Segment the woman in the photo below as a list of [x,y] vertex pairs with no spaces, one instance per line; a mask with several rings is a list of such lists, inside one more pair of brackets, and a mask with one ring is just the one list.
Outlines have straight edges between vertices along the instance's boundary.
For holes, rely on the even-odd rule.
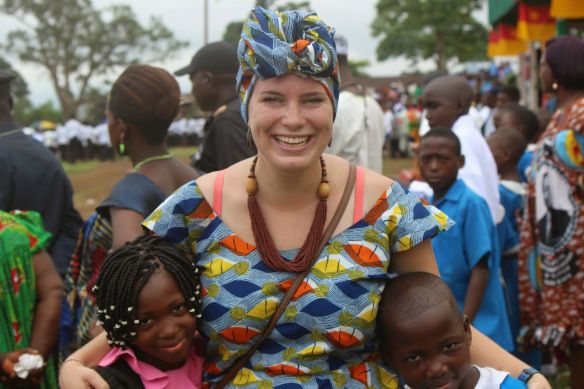
[[544,90],[557,95],[558,107],[545,131],[539,138],[528,176],[528,198],[521,236],[520,267],[520,308],[525,326],[522,331],[525,344],[537,344],[563,351],[569,351],[570,359],[572,388],[584,388],[584,284],[584,67],[584,40],[574,36],[564,36],[549,41],[541,61],[540,76]]
[[[37,212],[16,212],[10,213],[0,210],[0,388],[4,388],[3,381],[9,386],[27,388],[40,386],[42,388],[57,388],[55,365],[52,356],[57,343],[59,318],[63,289],[63,284],[50,256],[44,250],[48,245],[51,235],[44,230],[40,216]],[[44,361],[43,367],[32,371],[28,378],[17,377],[14,367],[22,354],[40,354]]]
[[145,65],[132,65],[126,69],[114,83],[109,95],[106,110],[110,139],[113,147],[120,155],[129,157],[133,166],[132,172],[121,179],[85,224],[66,279],[67,302],[64,309],[62,323],[61,353],[63,357],[85,343],[102,329],[95,327],[96,317],[94,297],[91,291],[100,266],[107,252],[144,234],[141,223],[163,200],[183,184],[197,177],[197,173],[191,168],[172,156],[167,150],[166,141],[169,126],[178,114],[180,102],[180,90],[175,78],[163,69]]
[[[397,379],[380,360],[374,333],[377,306],[391,260],[392,270],[399,272],[422,270],[437,273],[429,238],[450,224],[446,217],[433,207],[426,207],[387,178],[366,170],[358,172],[353,198],[342,212],[339,224],[323,250],[314,249],[313,240],[323,234],[323,225],[328,225],[339,204],[350,170],[349,163],[339,158],[322,154],[331,139],[339,87],[333,32],[315,14],[296,11],[276,13],[257,6],[244,26],[238,50],[241,68],[237,86],[242,102],[242,115],[247,122],[258,151],[257,158],[245,160],[223,171],[206,175],[184,186],[158,208],[143,224],[155,233],[191,249],[205,270],[201,278],[204,289],[202,320],[199,330],[208,340],[205,380],[212,385],[220,380],[239,357],[249,349],[274,313],[295,274],[301,273],[304,259],[317,255],[318,259],[287,307],[279,323],[229,384],[240,387],[398,387]],[[99,389],[104,384],[80,364],[94,365],[107,350],[104,337],[100,337],[66,361],[61,372],[61,384],[67,389],[90,383]],[[517,374],[525,366],[477,333],[475,362],[496,364],[491,354]],[[539,388],[548,388],[538,376],[531,383],[541,382]]]

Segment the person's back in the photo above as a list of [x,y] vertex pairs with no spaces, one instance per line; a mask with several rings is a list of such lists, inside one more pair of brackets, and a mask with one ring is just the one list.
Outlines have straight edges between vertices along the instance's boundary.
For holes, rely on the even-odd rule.
[[422,138],[419,153],[419,163],[422,176],[430,185],[435,193],[432,203],[456,222],[452,228],[434,239],[432,244],[440,273],[451,289],[461,310],[466,314],[473,325],[507,350],[512,350],[513,346],[504,300],[502,287],[499,281],[500,259],[497,234],[486,203],[483,199],[466,186],[462,180],[456,179],[458,170],[464,163],[464,159],[460,153],[460,144],[456,135],[447,129],[433,129]]
[[233,164],[256,154],[255,146],[249,142],[248,129],[240,113],[241,106],[235,88],[235,78],[238,70],[239,64],[235,47],[226,42],[213,42],[202,47],[193,57],[190,64],[174,73],[178,76],[188,75],[192,83],[193,91],[193,96],[201,109],[210,113],[204,128],[204,138],[196,153],[193,157],[193,165],[199,172],[206,173],[225,169]]
[[84,226],[82,236],[77,247],[66,280],[67,304],[64,311],[62,325],[61,353],[63,357],[90,339],[101,329],[96,324],[96,311],[91,287],[107,252],[144,234],[140,223],[167,197],[184,184],[198,177],[196,171],[179,160],[169,153],[166,146],[168,128],[178,112],[180,100],[180,91],[176,81],[166,70],[145,65],[134,65],[126,69],[113,85],[109,95],[107,111],[111,142],[120,155],[127,155],[133,163],[133,171],[123,177],[114,187],[108,197],[101,202]]
[[513,378],[507,372],[488,367],[471,366],[470,347],[472,336],[470,322],[466,316],[461,314],[454,298],[448,287],[438,276],[429,273],[413,272],[401,275],[388,281],[383,292],[378,315],[378,332],[381,352],[384,359],[399,375],[407,388],[416,389],[439,387],[447,387],[453,389],[526,389],[527,385],[518,379]]
[[79,229],[82,224],[82,219],[73,206],[73,191],[70,181],[57,159],[44,145],[22,132],[20,127],[11,116],[12,100],[9,93],[8,86],[12,76],[1,73],[0,78],[0,95],[0,210],[8,210],[18,209],[38,211],[42,216],[45,228],[54,236],[48,249],[60,275],[63,276],[68,267],[71,254],[75,246]]

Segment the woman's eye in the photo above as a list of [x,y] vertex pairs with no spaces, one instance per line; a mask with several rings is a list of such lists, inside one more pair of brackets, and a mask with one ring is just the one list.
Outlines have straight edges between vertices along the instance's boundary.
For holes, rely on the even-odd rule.
[[318,97],[314,97],[316,98],[310,98],[305,100],[305,103],[315,105],[322,103],[324,100],[325,99]]
[[263,102],[270,103],[275,103],[280,102],[281,99],[279,97],[275,96],[264,96],[262,99]]

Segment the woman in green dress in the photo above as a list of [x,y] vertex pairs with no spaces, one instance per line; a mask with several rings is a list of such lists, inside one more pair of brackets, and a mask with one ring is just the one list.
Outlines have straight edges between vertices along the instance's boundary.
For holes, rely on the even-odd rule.
[[[52,235],[44,230],[40,215],[35,212],[6,212],[0,210],[0,387],[19,388],[57,388],[54,362],[51,356],[57,343],[59,318],[63,292],[63,284],[50,257],[45,250]],[[20,378],[17,374],[21,354],[37,354],[43,357],[43,366],[31,371],[26,378]]]

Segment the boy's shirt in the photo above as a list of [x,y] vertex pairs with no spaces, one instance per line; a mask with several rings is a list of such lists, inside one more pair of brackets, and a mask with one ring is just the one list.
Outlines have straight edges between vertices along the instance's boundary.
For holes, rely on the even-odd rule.
[[498,225],[507,224],[504,230],[499,231],[500,243],[503,255],[515,254],[518,252],[519,238],[519,233],[517,225],[517,221],[518,213],[523,209],[524,197],[526,194],[526,188],[522,183],[508,180],[501,180],[499,188],[500,198],[501,204],[505,210],[503,221]]
[[500,267],[500,253],[496,229],[492,221],[491,215],[486,203],[482,198],[467,187],[463,181],[459,179],[451,187],[443,198],[433,204],[456,222],[454,226],[431,240],[441,276],[451,289],[462,312],[472,270],[483,256],[489,255],[488,264],[490,274],[480,307],[472,324],[483,333],[495,341],[502,347],[509,351],[513,350],[513,343],[510,330],[502,285],[499,279]]
[[511,376],[506,372],[487,367],[482,367],[474,366],[480,372],[480,377],[474,389],[493,389],[497,388],[504,389],[526,389],[527,387],[525,383]]
[[497,225],[497,229],[500,243],[502,247],[501,272],[505,283],[504,289],[513,340],[518,336],[520,327],[519,314],[518,264],[519,234],[517,223],[518,213],[523,210],[524,198],[526,191],[524,184],[516,181],[502,180],[499,188],[501,203],[505,210],[505,214],[501,223]]

